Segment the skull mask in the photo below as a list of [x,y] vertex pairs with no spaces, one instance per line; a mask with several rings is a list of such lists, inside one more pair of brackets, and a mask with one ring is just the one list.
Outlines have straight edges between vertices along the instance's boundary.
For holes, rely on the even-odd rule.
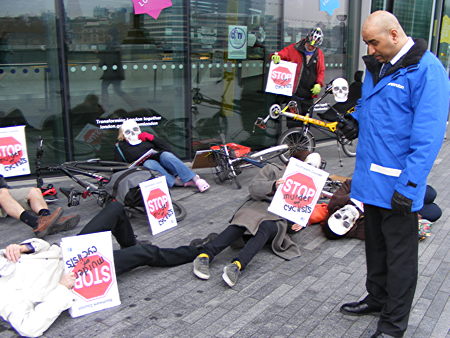
[[339,209],[329,217],[328,222],[329,227],[331,231],[338,235],[345,235],[354,225],[359,217],[359,213],[356,207],[352,205],[348,204],[343,207]]
[[134,145],[140,144],[143,141],[139,140],[138,136],[141,132],[140,128],[135,120],[125,120],[121,126],[121,129],[125,138],[129,144]]
[[349,90],[348,82],[344,79],[342,78],[338,78],[333,81],[332,86],[332,90],[334,97],[337,102],[343,102],[347,101]]

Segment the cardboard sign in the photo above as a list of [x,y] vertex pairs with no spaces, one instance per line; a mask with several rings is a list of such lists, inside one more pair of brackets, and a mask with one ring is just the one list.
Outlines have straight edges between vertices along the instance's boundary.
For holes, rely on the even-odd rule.
[[290,158],[288,165],[283,176],[284,184],[280,185],[277,190],[268,209],[271,212],[302,226],[306,226],[313,210],[319,198],[328,176],[327,172],[323,171],[294,158]]
[[113,307],[121,304],[117,284],[113,257],[111,233],[110,231],[96,233],[62,238],[61,245],[65,272],[75,272],[77,277],[74,288],[71,290],[75,296],[75,301],[69,312],[72,317],[78,317],[86,314]]
[[281,95],[292,96],[292,95],[297,64],[281,60],[277,65],[272,61],[270,65],[268,77],[265,91],[267,92]]
[[161,176],[154,179],[143,182],[139,184],[145,205],[146,210],[150,225],[150,229],[153,235],[155,235],[161,232],[169,229],[175,227],[177,223],[165,176]]
[[100,150],[103,133],[101,129],[89,123],[87,123],[75,138],[75,140],[76,140],[86,143],[90,145],[96,150]]
[[10,127],[0,128],[0,174],[6,177],[10,177],[30,174],[30,168],[29,164],[25,134],[25,126],[16,126]]

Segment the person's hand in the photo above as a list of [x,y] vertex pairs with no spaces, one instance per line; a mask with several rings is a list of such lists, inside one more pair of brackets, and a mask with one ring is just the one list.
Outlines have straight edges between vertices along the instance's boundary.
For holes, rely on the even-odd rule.
[[293,231],[297,232],[303,229],[305,227],[298,224],[297,225],[296,223],[292,225],[291,228]]
[[278,189],[278,187],[283,184],[284,184],[285,180],[282,178],[278,179],[275,183],[275,189]]
[[321,89],[321,85],[319,84],[315,84],[311,90],[311,93],[314,95],[316,95],[320,93]]
[[403,214],[411,213],[412,204],[412,200],[408,198],[400,193],[396,191],[395,190],[391,200],[391,204],[392,210],[400,213]]
[[28,248],[26,246],[17,244],[11,244],[6,247],[4,253],[5,257],[10,261],[16,263],[20,258],[22,253],[24,253],[28,252]]
[[139,140],[144,141],[153,141],[154,139],[154,135],[151,134],[146,132],[141,132],[138,136]]
[[358,125],[358,121],[351,116],[351,115],[347,114],[346,116],[345,114],[344,120],[338,123],[337,128],[337,129],[341,131],[348,140],[352,140],[357,138],[359,129]]
[[75,273],[71,272],[69,273],[64,273],[61,277],[60,281],[58,282],[69,289],[71,289],[73,288],[75,283],[76,277]]
[[272,56],[272,61],[276,64],[280,63],[281,59],[281,58],[276,51]]

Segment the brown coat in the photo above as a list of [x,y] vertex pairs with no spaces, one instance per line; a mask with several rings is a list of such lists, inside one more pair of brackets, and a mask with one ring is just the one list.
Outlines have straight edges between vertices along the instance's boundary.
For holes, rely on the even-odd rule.
[[277,255],[287,260],[300,256],[300,251],[297,245],[290,237],[287,233],[288,225],[288,221],[274,214],[268,212],[267,209],[274,193],[274,185],[277,179],[281,178],[285,170],[285,166],[279,166],[272,164],[268,164],[256,175],[250,184],[249,189],[250,195],[248,199],[235,213],[229,223],[245,227],[252,235],[255,235],[262,221],[271,220],[277,221],[278,231],[271,245],[273,252]]

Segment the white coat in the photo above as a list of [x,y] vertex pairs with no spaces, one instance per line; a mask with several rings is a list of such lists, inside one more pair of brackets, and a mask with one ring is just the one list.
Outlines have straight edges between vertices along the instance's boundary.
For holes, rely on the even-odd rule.
[[3,250],[0,250],[0,316],[6,321],[21,335],[35,337],[43,334],[63,311],[71,307],[73,300],[72,292],[66,287],[59,283],[63,270],[61,250],[58,245],[52,245],[40,239],[31,239],[21,243],[30,243],[35,249],[35,253],[27,254],[22,254],[20,259],[16,264],[6,260],[3,254]]

